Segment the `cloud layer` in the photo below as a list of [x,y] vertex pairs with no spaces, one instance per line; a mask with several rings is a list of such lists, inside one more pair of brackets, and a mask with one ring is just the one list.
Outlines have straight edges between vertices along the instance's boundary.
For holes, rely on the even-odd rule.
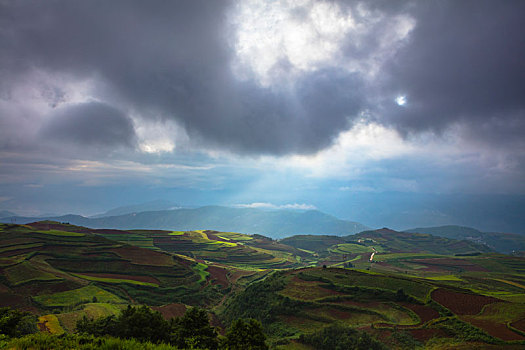
[[[522,23],[525,13],[525,3],[519,0],[411,1],[316,1],[312,0],[188,1],[26,1],[1,1],[0,7],[0,183],[39,186],[68,182],[87,187],[118,183],[208,189],[243,187],[243,191],[257,189],[260,193],[290,190],[274,185],[284,176],[285,182],[302,188],[323,187],[348,195],[356,189],[373,191],[524,193],[525,161],[525,36]],[[232,203],[296,203],[297,198],[239,198]]]

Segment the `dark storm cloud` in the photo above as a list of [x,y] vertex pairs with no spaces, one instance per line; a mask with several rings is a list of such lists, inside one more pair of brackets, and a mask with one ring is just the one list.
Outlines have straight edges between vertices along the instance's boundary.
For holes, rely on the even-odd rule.
[[[51,74],[65,74],[73,80],[94,79],[100,84],[99,95],[94,97],[117,109],[135,111],[143,118],[175,119],[196,142],[242,153],[263,154],[311,153],[325,147],[366,108],[382,123],[388,123],[405,132],[440,131],[457,122],[465,125],[470,137],[517,143],[524,133],[525,89],[525,34],[521,23],[525,15],[523,1],[378,1],[365,3],[368,9],[391,17],[405,14],[414,18],[416,24],[409,36],[409,41],[382,69],[376,80],[368,82],[361,74],[335,68],[303,72],[290,90],[288,84],[266,88],[251,80],[238,81],[232,73],[234,27],[226,20],[233,4],[228,1],[5,1],[0,4],[0,96],[8,96],[9,87],[16,84],[21,74],[35,69]],[[378,26],[359,42],[350,36],[343,46],[345,58],[366,60],[381,44],[390,28]],[[50,105],[59,105],[64,97],[62,92],[50,90]],[[396,94],[407,94],[407,106],[398,106],[393,102]],[[274,67],[275,75],[287,70],[287,62],[281,62]],[[357,7],[352,3],[343,10]],[[307,16],[298,10],[297,16]]]
[[[440,132],[455,122],[464,126],[469,137],[496,144],[522,141],[525,130],[525,31],[522,24],[525,14],[525,1],[419,1],[411,10],[418,23],[411,35],[409,43],[386,66],[383,72],[387,78],[388,82],[384,91],[386,100],[381,113],[387,117],[389,122],[406,132],[430,130]],[[405,106],[397,106],[393,100],[396,94],[406,94],[408,102]]]
[[52,118],[43,128],[41,132],[41,136],[46,139],[59,143],[63,141],[76,144],[82,147],[87,146],[107,147],[124,146],[133,146],[137,140],[133,126],[132,120],[122,112],[110,106],[97,102],[89,102],[58,109]]
[[314,152],[328,145],[341,129],[348,127],[348,117],[355,117],[361,105],[360,77],[335,68],[304,75],[294,91],[266,88],[253,81],[238,81],[231,72],[232,50],[231,29],[225,19],[230,3],[217,1],[133,2],[106,1],[72,2],[56,2],[4,2],[1,21],[1,60],[6,80],[15,81],[16,75],[30,68],[70,74],[76,77],[95,77],[104,82],[104,96],[97,96],[109,103],[113,100],[135,109],[144,118],[172,118],[177,120],[194,140],[242,153],[267,153],[274,154]]

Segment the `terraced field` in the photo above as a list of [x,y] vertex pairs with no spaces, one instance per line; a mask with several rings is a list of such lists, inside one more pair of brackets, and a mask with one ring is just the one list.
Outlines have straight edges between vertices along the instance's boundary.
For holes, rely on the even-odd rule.
[[[524,304],[506,302],[499,299],[478,294],[466,289],[443,288],[442,282],[378,273],[374,274],[339,268],[306,268],[277,274],[249,288],[231,301],[221,312],[225,319],[242,316],[259,318],[267,332],[278,339],[282,349],[295,349],[297,336],[305,332],[312,332],[334,322],[360,328],[380,339],[393,348],[407,348],[407,336],[422,345],[436,337],[442,339],[438,342],[444,346],[455,344],[483,343],[503,346],[509,341],[525,345],[525,337],[520,333],[525,313]],[[268,315],[262,310],[252,310],[245,308],[255,296],[272,314]],[[272,328],[276,321],[281,325],[279,329]],[[289,344],[283,345],[283,333]],[[400,331],[405,335],[397,336]]]
[[261,321],[273,347],[280,349],[306,348],[299,340],[300,336],[336,322],[366,332],[391,347],[401,349],[426,346],[430,348],[483,347],[525,346],[525,257],[496,254],[471,242],[457,241],[421,234],[401,233],[384,229],[346,237],[302,235],[277,241],[258,235],[211,231],[99,230],[52,222],[41,222],[27,225],[0,225],[0,306],[10,306],[31,311],[40,316],[40,330],[57,334],[74,331],[75,322],[83,316],[98,317],[118,314],[127,304],[147,304],[160,311],[165,317],[180,316],[190,306],[200,305],[209,309],[216,325],[227,325],[238,317],[252,317]]

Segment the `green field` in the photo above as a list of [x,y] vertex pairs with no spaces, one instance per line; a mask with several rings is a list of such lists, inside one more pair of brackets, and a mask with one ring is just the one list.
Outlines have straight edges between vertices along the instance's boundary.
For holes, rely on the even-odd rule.
[[99,303],[113,303],[117,304],[125,302],[122,299],[107,291],[94,285],[88,285],[88,286],[68,291],[60,292],[48,295],[42,295],[34,297],[35,301],[47,307],[65,307],[75,305],[81,303],[92,303],[94,296]]
[[62,279],[52,274],[41,270],[35,267],[28,261],[21,262],[21,263],[7,267],[5,270],[5,274],[9,283],[14,286],[33,281],[49,281]]

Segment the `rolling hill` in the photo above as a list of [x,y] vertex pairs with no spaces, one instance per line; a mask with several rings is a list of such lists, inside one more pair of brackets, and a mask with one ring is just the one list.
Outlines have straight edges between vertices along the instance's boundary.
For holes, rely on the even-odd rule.
[[155,229],[178,230],[186,231],[203,229],[264,235],[273,238],[280,238],[300,234],[326,234],[343,236],[360,232],[369,229],[360,223],[342,220],[327,214],[314,210],[303,211],[285,210],[269,210],[250,208],[236,208],[216,206],[208,206],[192,209],[183,209],[156,211],[151,211],[99,218],[89,218],[77,215],[68,215],[50,218],[13,217],[3,218],[2,221],[7,223],[14,222],[21,224],[33,222],[39,220],[51,220],[96,228],[129,229]]
[[422,227],[405,230],[405,232],[418,233],[425,233],[448,238],[463,240],[467,240],[486,245],[499,252],[506,253],[525,251],[525,236],[523,235],[507,233],[482,232],[473,228],[461,226],[449,225],[448,226],[430,227]]
[[147,304],[167,317],[181,314],[190,306],[203,306],[210,312],[215,326],[223,329],[239,317],[252,317],[261,321],[272,349],[312,349],[311,341],[326,327],[336,325],[341,332],[362,332],[394,349],[433,347],[437,349],[484,347],[517,349],[525,345],[525,258],[494,253],[490,248],[468,240],[458,240],[418,233],[399,232],[383,229],[345,236],[302,235],[276,240],[264,236],[209,230],[137,230],[97,229],[50,221],[40,221],[24,225],[0,224],[0,305],[28,310],[39,315],[40,327],[54,334],[73,331],[77,320],[84,316],[100,317],[118,314],[128,304]]

